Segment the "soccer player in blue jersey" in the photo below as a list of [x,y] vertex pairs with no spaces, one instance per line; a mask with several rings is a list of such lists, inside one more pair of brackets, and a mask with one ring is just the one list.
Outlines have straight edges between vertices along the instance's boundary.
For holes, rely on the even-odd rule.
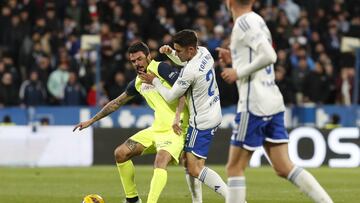
[[232,14],[234,22],[231,38],[230,51],[219,48],[219,56],[222,61],[226,63],[231,64],[233,68],[225,68],[221,74],[224,80],[230,83],[236,82],[239,93],[239,98],[236,118],[235,119],[236,126],[232,135],[228,162],[227,167],[229,194],[225,203],[245,203],[246,189],[244,172],[252,155],[253,151],[262,146],[263,146],[267,154],[271,161],[273,168],[280,177],[286,178],[295,185],[315,202],[331,203],[332,201],[328,194],[308,171],[294,165],[289,158],[288,153],[288,136],[284,123],[284,114],[285,108],[282,96],[274,81],[274,71],[273,64],[275,63],[277,56],[271,44],[271,34],[262,17],[252,11],[252,7],[254,0],[227,0],[227,5]]
[[[189,128],[187,132],[184,149],[186,158],[186,166],[189,174],[198,179],[215,191],[225,197],[227,194],[227,186],[218,174],[211,169],[205,166],[205,162],[214,133],[221,122],[222,117],[219,96],[219,92],[215,78],[214,63],[214,59],[206,48],[198,45],[198,40],[195,32],[191,30],[182,30],[174,35],[173,39],[175,51],[168,48],[166,54],[177,64],[185,65],[182,69],[177,80],[170,90],[161,84],[159,79],[153,75],[146,73],[139,75],[146,82],[154,85],[163,98],[168,102],[173,101],[186,94],[189,109],[190,113]],[[200,203],[202,200],[198,200]]]

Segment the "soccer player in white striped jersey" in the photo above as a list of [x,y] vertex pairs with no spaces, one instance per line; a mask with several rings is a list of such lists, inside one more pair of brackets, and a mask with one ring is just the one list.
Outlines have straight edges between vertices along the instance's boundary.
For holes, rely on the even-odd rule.
[[236,82],[239,93],[239,98],[237,111],[237,115],[235,119],[236,127],[233,131],[227,167],[229,193],[225,203],[241,203],[245,202],[246,191],[244,171],[254,151],[262,145],[271,161],[273,168],[280,177],[286,178],[295,185],[315,202],[329,203],[333,201],[317,181],[310,173],[303,169],[294,165],[289,158],[288,153],[288,136],[284,123],[284,113],[285,109],[282,96],[274,81],[274,71],[273,66],[277,57],[271,43],[271,34],[262,17],[252,11],[252,7],[254,0],[227,0],[227,5],[232,14],[234,22],[231,38],[230,51],[224,49],[218,48],[220,60],[225,63],[232,64],[232,68],[225,68],[221,74],[224,80],[230,83]]
[[[226,184],[216,172],[205,166],[205,162],[214,133],[221,122],[222,118],[219,93],[215,77],[214,60],[208,50],[204,47],[198,46],[198,40],[195,32],[191,30],[182,30],[174,35],[173,39],[175,51],[170,48],[166,53],[175,63],[180,64],[187,62],[182,69],[177,80],[171,89],[165,88],[160,82],[160,80],[153,75],[144,73],[140,77],[146,82],[154,85],[161,95],[167,102],[171,102],[180,97],[186,93],[190,114],[190,125],[188,130],[184,148],[186,160],[186,167],[190,176],[195,177],[215,191],[225,197],[227,194],[227,188]],[[193,196],[193,203],[198,202],[203,202],[199,199],[195,201]]]

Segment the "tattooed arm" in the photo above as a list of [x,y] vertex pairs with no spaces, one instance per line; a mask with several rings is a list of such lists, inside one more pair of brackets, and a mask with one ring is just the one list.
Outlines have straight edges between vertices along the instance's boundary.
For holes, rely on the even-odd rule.
[[115,111],[123,105],[134,97],[127,94],[127,92],[124,92],[119,96],[106,104],[95,116],[88,120],[77,124],[73,130],[74,132],[78,127],[80,131],[81,130],[86,128],[93,124],[95,122],[110,114]]

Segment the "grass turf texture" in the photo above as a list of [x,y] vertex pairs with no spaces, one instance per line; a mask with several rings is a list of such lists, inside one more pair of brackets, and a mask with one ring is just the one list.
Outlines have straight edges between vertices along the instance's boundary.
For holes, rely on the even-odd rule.
[[[85,195],[94,193],[100,195],[104,198],[106,203],[120,203],[124,197],[120,181],[115,166],[97,166],[86,168],[0,168],[0,202],[9,203],[81,203],[82,199]],[[269,203],[311,202],[308,198],[299,192],[293,185],[286,181],[275,176],[271,168],[267,167],[260,168],[251,168],[247,170],[247,202],[254,203],[264,202]],[[308,169],[320,182],[324,186],[335,202],[358,202],[360,198],[360,168],[344,169],[316,168],[318,169]],[[170,167],[168,171],[168,182],[160,198],[159,203],[184,203],[191,202],[191,197],[188,191],[182,167]],[[153,170],[151,166],[136,166],[136,179],[140,196],[145,203]],[[224,202],[221,196],[203,186],[203,203],[217,203]],[[223,177],[225,177],[224,166],[210,166],[214,169]]]

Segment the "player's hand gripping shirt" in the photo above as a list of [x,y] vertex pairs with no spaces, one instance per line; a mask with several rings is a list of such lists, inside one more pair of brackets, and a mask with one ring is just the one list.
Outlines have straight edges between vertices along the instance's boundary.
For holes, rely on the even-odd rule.
[[[163,99],[154,86],[150,84],[142,83],[141,79],[137,76],[134,80],[130,82],[128,86],[126,91],[128,95],[133,95],[139,94],[143,96],[147,103],[154,111],[154,121],[152,125],[152,128],[157,131],[172,131],[172,124],[175,117],[176,108],[178,104],[178,100],[174,100],[173,102],[168,102]],[[153,72],[159,79],[162,84],[167,88],[171,88],[171,86],[176,80],[179,74],[177,70],[173,68],[169,65],[163,62],[159,62],[152,60],[146,70]],[[185,107],[183,112],[181,116],[183,132],[185,132],[188,125],[189,116],[188,109]]]
[[[274,115],[279,112],[286,111],[283,102],[283,98],[278,88],[275,83],[275,77],[273,64],[266,67],[261,67],[247,76],[237,80],[237,85],[239,93],[238,112],[244,112],[249,111],[254,114],[260,116]],[[249,12],[237,18],[234,25],[231,37],[231,42],[230,46],[233,66],[238,72],[241,71],[241,68],[252,62],[253,59],[257,57],[259,45],[263,43],[271,43],[271,34],[263,19],[257,14],[253,12]]]
[[171,90],[166,89],[160,85],[158,80],[154,79],[153,83],[164,98],[168,101],[174,100],[182,95],[186,92],[190,115],[190,125],[201,130],[214,128],[220,124],[222,118],[219,92],[215,76],[214,63],[214,59],[206,48],[199,46],[198,48],[198,52],[182,69],[177,80]]

